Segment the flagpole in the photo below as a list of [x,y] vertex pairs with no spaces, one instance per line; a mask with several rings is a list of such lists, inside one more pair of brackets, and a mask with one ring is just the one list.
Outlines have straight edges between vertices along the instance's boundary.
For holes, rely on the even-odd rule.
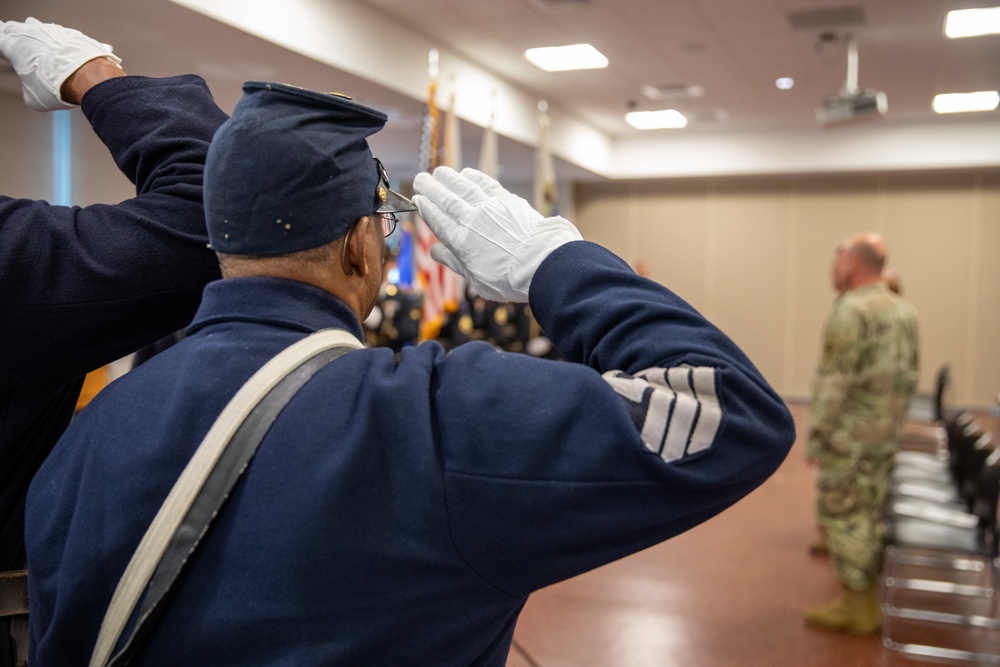
[[496,90],[492,90],[490,115],[488,125],[484,128],[479,161],[479,170],[493,178],[497,178],[498,168],[498,155],[497,136],[494,128],[496,112]]
[[554,167],[549,138],[550,124],[547,101],[543,100],[538,103],[538,146],[536,152],[534,190],[534,204],[536,209],[547,217],[556,214],[556,189]]
[[[415,263],[418,270],[422,294],[422,309],[420,339],[425,340],[437,338],[443,322],[444,307],[442,289],[441,271],[442,267],[430,257],[430,248],[437,240],[425,222],[416,215],[415,220],[416,242],[415,255]],[[428,57],[428,93],[422,130],[419,161],[420,170],[430,172],[439,164],[439,114],[436,102],[437,84],[439,73],[439,52],[435,49],[430,49]]]

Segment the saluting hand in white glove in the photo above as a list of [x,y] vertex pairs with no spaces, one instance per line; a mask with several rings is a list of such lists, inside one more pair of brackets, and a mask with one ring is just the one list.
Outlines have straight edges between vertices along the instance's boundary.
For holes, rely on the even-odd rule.
[[432,258],[464,276],[483,298],[499,301],[526,302],[532,277],[543,260],[555,249],[568,242],[583,239],[571,222],[559,216],[545,218],[523,199],[509,192],[490,176],[473,169],[465,169],[459,173],[447,167],[439,167],[432,174],[420,173],[414,179],[414,189],[419,193],[413,199],[421,215],[440,242],[431,248]]
[[21,81],[24,99],[28,106],[37,111],[46,111],[73,108],[77,105],[66,102],[61,95],[62,84],[81,66],[96,58],[106,58],[119,66],[121,60],[102,44],[76,30],[28,18],[25,22],[0,22],[0,56],[10,62]]

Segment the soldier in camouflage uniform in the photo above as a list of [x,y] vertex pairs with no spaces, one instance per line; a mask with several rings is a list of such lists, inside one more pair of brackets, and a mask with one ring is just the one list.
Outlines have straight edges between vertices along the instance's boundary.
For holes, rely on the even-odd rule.
[[830,558],[843,588],[843,595],[831,603],[807,610],[806,617],[811,626],[860,635],[876,633],[882,625],[876,586],[884,547],[882,508],[887,496],[890,469],[916,381],[918,362],[917,320],[914,308],[889,290],[881,277],[886,252],[883,240],[875,233],[853,235],[838,247],[832,269],[834,287],[840,292],[825,328],[821,360],[815,376],[807,450],[808,460],[817,463],[817,515],[821,527],[825,530]]

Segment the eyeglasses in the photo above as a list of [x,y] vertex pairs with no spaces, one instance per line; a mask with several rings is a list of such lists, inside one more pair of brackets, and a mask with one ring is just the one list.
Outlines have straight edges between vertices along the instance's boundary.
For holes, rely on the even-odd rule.
[[[378,158],[374,158],[374,162],[379,181],[379,189],[380,196],[376,201],[376,205],[385,201],[385,190],[387,190],[389,181],[387,173],[382,163]],[[376,212],[373,215],[380,217],[382,221],[384,236],[388,237],[394,232],[398,222],[398,218],[394,212],[388,212],[384,213]]]
[[385,237],[389,237],[395,230],[398,222],[398,218],[395,213],[374,213],[373,215],[380,218],[382,223],[384,235]]

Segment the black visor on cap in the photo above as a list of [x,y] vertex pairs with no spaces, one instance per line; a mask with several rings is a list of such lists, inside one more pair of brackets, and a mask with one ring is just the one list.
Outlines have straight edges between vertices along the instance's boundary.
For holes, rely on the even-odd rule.
[[389,186],[389,181],[386,170],[379,159],[375,158],[375,164],[379,180],[376,191],[375,204],[375,213],[392,213],[416,211],[417,207],[408,198],[393,190]]

